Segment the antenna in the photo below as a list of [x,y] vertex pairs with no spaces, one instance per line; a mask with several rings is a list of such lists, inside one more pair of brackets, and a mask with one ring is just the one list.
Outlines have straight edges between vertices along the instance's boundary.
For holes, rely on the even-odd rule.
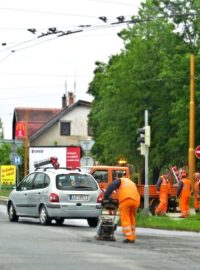
[[65,83],[65,94],[67,97],[67,78],[66,76]]
[[74,102],[76,99],[76,68],[75,70],[75,74],[74,87]]

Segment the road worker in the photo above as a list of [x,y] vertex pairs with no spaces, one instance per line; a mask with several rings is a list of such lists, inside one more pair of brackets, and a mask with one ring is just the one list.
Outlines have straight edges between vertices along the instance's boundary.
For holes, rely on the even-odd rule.
[[198,172],[197,171],[194,175],[194,208],[196,213],[200,214],[200,173]]
[[155,210],[155,214],[158,216],[162,216],[166,214],[168,207],[168,196],[170,192],[170,187],[171,185],[169,180],[171,175],[169,170],[167,170],[164,174],[160,176],[157,182],[156,187],[157,191],[159,194],[159,204],[158,206]]
[[178,186],[177,192],[177,196],[179,199],[179,205],[181,213],[181,218],[186,218],[190,213],[190,203],[191,185],[191,181],[187,176],[187,172],[184,170],[182,170],[181,173],[181,179]]
[[104,199],[109,199],[109,198],[114,190],[118,190],[119,209],[120,215],[121,224],[123,233],[125,237],[126,238],[122,241],[125,243],[134,243],[136,239],[136,234],[135,230],[136,222],[136,211],[140,204],[140,196],[137,190],[136,184],[129,179],[124,177],[122,177],[122,178],[114,180],[108,187],[105,192],[104,197]]

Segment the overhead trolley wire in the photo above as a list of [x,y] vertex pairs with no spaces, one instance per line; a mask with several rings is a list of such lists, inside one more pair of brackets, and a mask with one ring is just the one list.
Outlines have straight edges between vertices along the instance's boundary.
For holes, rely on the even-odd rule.
[[[132,24],[143,23],[155,20],[156,19],[160,19],[171,18],[179,16],[197,16],[198,13],[194,12],[186,12],[188,13],[177,14],[179,13],[169,14],[170,15],[150,16],[145,18],[141,18],[137,16],[132,16],[132,18],[128,19],[127,20],[125,16],[120,16],[116,17],[117,21],[107,23],[107,17],[101,17],[97,18],[103,20],[105,25],[80,25],[75,28],[72,30],[57,30],[57,28],[49,28],[47,32],[46,33],[42,33],[36,37],[32,39],[25,41],[19,43],[13,46],[4,49],[0,51],[1,52],[3,52],[7,50],[13,50],[8,55],[1,60],[0,59],[0,63],[4,61],[10,56],[14,53],[17,52],[36,46],[49,41],[54,40],[60,37],[68,35],[80,33],[88,31],[100,30],[108,28],[120,26],[124,24]],[[49,38],[46,39],[24,47],[20,48],[14,50],[14,48],[20,47],[24,44],[32,42],[44,37],[53,36],[51,35],[56,35],[55,37]],[[36,34],[37,30],[35,29],[26,29],[29,31],[33,30],[32,31],[33,34]],[[13,9],[14,11],[19,10],[17,9]],[[32,12],[36,12],[38,11],[34,11]]]

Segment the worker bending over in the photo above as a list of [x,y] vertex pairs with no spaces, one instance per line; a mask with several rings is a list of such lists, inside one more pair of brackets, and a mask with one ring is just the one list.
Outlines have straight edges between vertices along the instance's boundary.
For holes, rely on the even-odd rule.
[[157,208],[155,210],[155,214],[159,216],[162,216],[166,214],[168,206],[168,195],[170,191],[170,180],[169,182],[170,175],[170,171],[166,171],[166,173],[165,173],[159,177],[159,178],[156,185],[157,192],[159,192],[159,204]]
[[136,239],[136,234],[135,230],[136,222],[136,209],[139,207],[140,203],[140,196],[138,192],[137,188],[134,182],[127,178],[122,177],[122,178],[115,180],[110,184],[105,192],[104,197],[104,199],[109,199],[113,191],[118,189],[119,210],[120,214],[121,224],[123,233],[125,237],[124,241],[122,242],[127,243],[134,243]]

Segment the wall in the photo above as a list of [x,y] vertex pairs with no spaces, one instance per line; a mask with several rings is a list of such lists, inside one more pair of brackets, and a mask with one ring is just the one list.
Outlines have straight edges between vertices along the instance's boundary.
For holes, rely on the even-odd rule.
[[[52,145],[52,146],[57,144],[58,145],[79,145],[80,140],[89,140],[92,138],[88,136],[88,115],[90,111],[90,108],[82,106],[78,106],[73,109],[73,110],[69,112],[64,116],[56,123],[45,132],[32,142],[31,141],[31,146],[48,146]],[[71,136],[60,136],[60,121],[67,121],[71,122]]]

